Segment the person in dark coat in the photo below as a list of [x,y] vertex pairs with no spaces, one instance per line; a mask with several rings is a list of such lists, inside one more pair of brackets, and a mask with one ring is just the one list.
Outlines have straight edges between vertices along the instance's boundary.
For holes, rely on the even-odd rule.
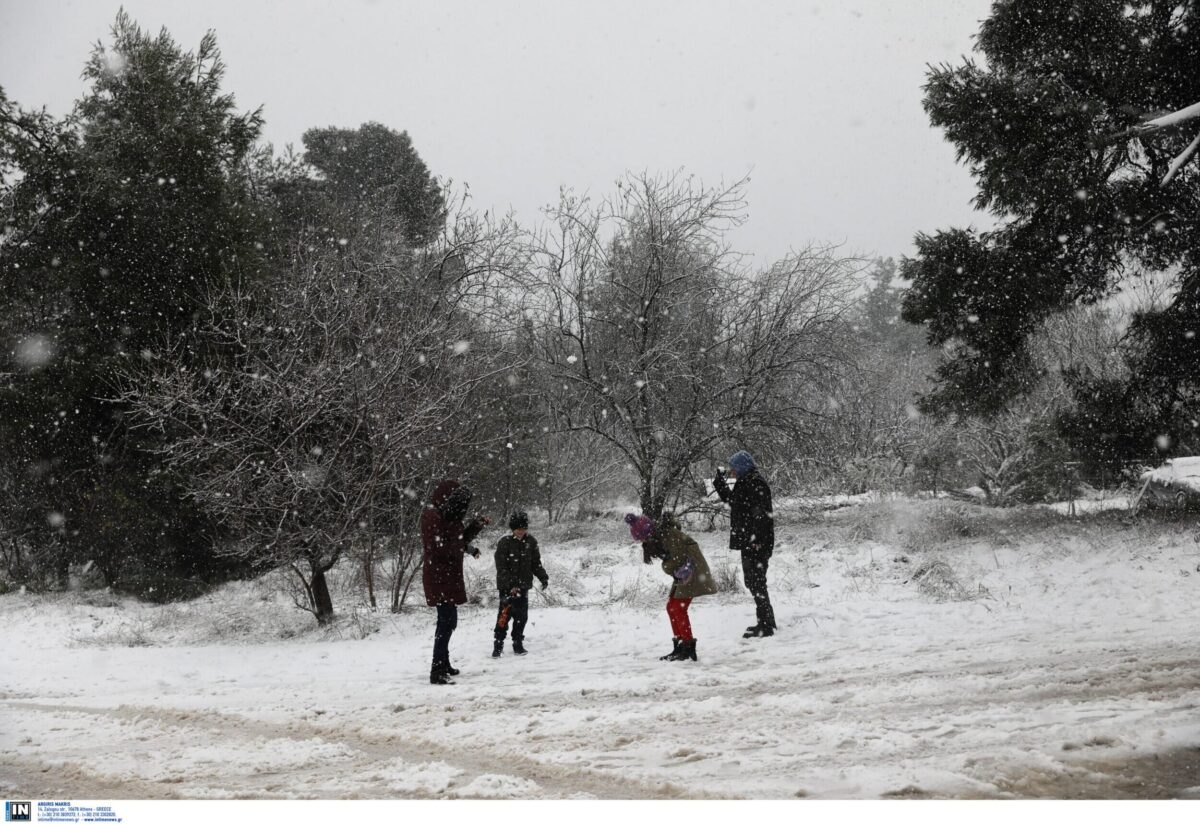
[[664,514],[657,523],[647,516],[628,513],[624,520],[629,525],[632,537],[643,544],[643,559],[646,564],[660,558],[663,571],[673,579],[667,605],[667,610],[674,637],[672,652],[660,658],[666,661],[697,661],[696,640],[692,632],[688,610],[694,598],[717,593],[717,588],[709,567],[696,541],[682,531],[677,520],[669,514]]
[[468,553],[478,559],[480,552],[469,544],[491,520],[482,516],[476,517],[468,524],[463,524],[472,500],[472,492],[455,480],[443,480],[437,486],[428,505],[422,513],[420,521],[423,546],[423,584],[428,605],[437,608],[437,618],[430,679],[431,684],[453,684],[449,677],[460,673],[449,662],[449,639],[457,625],[457,606],[467,601],[463,571],[463,556]]
[[777,628],[767,586],[767,572],[775,541],[771,491],[767,482],[760,473],[750,453],[743,450],[730,457],[730,473],[737,481],[731,490],[719,468],[713,482],[714,489],[722,501],[728,503],[731,511],[730,548],[741,553],[744,580],[755,601],[757,624],[746,628],[743,638],[772,636]]
[[512,648],[515,655],[525,655],[524,632],[528,617],[528,593],[536,576],[544,591],[548,585],[549,577],[541,562],[538,544],[535,538],[528,533],[529,520],[526,512],[514,512],[510,518],[508,525],[513,534],[502,537],[496,545],[495,557],[500,604],[494,634],[493,657],[501,657],[510,620],[512,624]]

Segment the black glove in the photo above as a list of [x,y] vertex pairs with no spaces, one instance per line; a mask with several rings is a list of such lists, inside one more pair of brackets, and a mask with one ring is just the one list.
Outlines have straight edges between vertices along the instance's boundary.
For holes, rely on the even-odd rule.
[[548,578],[541,582],[541,588],[543,591],[547,589],[549,581]]

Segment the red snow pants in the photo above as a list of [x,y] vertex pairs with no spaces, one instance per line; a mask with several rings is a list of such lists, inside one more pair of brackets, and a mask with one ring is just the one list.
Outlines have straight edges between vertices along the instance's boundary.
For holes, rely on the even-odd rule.
[[667,601],[667,610],[673,632],[673,636],[685,641],[692,641],[693,637],[688,612],[692,598],[672,598]]

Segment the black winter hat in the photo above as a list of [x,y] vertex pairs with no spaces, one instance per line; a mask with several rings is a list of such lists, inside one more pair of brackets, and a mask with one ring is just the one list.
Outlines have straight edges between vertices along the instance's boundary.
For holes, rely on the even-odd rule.
[[450,521],[459,521],[466,515],[473,497],[472,491],[464,486],[458,486],[451,491],[439,508],[442,517]]
[[516,511],[509,517],[508,525],[511,530],[523,529],[527,529],[529,525],[529,519],[527,513],[523,511]]

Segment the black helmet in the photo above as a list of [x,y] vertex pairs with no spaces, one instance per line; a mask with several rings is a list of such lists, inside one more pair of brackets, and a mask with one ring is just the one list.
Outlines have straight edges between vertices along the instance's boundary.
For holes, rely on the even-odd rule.
[[527,529],[529,525],[529,518],[527,513],[523,511],[514,511],[508,520],[508,525],[511,530],[523,529]]

